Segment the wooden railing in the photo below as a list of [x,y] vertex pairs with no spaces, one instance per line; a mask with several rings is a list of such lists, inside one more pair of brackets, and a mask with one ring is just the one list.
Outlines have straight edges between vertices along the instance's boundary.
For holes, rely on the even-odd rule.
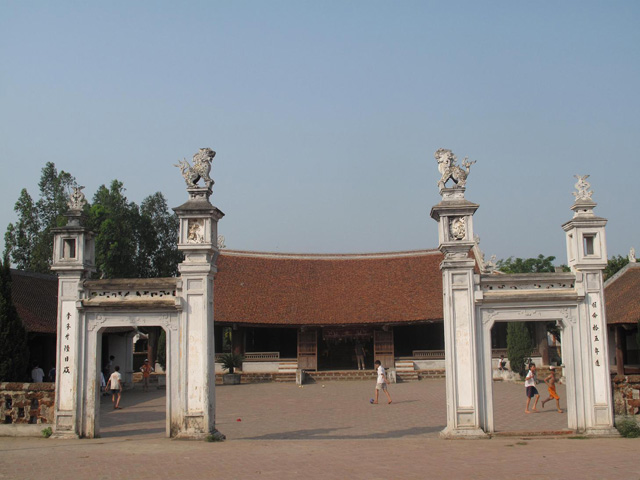
[[[413,350],[412,354],[414,359],[445,359],[445,350]],[[502,355],[506,356],[507,351],[505,347],[505,349],[492,349],[492,358],[498,358]]]
[[246,361],[263,361],[280,360],[280,352],[247,352],[243,355]]
[[413,350],[413,357],[417,359],[445,359],[445,350]]

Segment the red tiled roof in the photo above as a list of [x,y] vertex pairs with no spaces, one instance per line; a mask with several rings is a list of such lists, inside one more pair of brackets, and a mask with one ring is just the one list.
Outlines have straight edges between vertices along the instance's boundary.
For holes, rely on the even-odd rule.
[[607,324],[636,324],[640,318],[640,263],[630,263],[605,283],[605,300],[607,320]]
[[394,253],[351,255],[303,255],[258,253],[223,250],[219,256],[214,295],[216,322],[261,325],[337,325],[410,322],[441,320],[443,316],[442,295],[442,278],[439,266],[444,256],[436,250]]
[[[228,324],[263,325],[342,325],[400,323],[442,320],[442,278],[439,266],[444,256],[437,250],[373,254],[317,255],[275,254],[223,250],[219,256],[214,295],[215,321]],[[55,333],[57,309],[57,276],[12,270],[12,298],[28,332]]]
[[11,270],[12,286],[12,299],[18,314],[28,332],[56,334],[57,318],[57,302],[58,280],[56,276],[15,270]]

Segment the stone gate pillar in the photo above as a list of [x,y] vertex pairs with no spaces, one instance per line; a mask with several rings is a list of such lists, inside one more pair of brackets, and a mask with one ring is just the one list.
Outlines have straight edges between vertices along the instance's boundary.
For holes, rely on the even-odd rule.
[[568,265],[576,275],[576,288],[584,293],[584,299],[578,306],[578,317],[574,346],[574,362],[580,367],[575,370],[582,373],[575,380],[575,395],[581,399],[576,414],[577,429],[592,435],[618,435],[613,426],[614,422],[610,368],[609,361],[606,316],[604,305],[603,271],[607,264],[607,257],[605,233],[606,219],[596,216],[593,211],[597,204],[592,199],[592,193],[586,176],[575,176],[578,179],[575,203],[571,208],[574,212],[573,218],[562,226],[566,236]]
[[[482,362],[478,358],[478,337],[480,333],[476,324],[474,300],[474,260],[468,255],[474,244],[472,216],[479,206],[466,200],[464,196],[466,179],[471,163],[463,162],[466,171],[456,165],[456,158],[450,150],[439,149],[436,154],[442,176],[439,185],[442,201],[431,209],[431,217],[438,222],[439,240],[439,250],[446,256],[440,266],[443,278],[443,310],[445,345],[446,386],[447,408],[447,427],[441,432],[441,436],[451,438],[483,437],[485,434],[481,427],[480,397],[478,393],[481,383],[480,379]],[[445,188],[445,183],[451,179],[457,184],[452,188]]]
[[[178,352],[180,369],[177,373],[180,379],[176,393],[172,392],[172,404],[175,400],[180,407],[176,409],[176,418],[172,418],[171,436],[180,438],[200,438],[215,432],[215,399],[214,288],[214,276],[216,272],[216,262],[219,252],[217,245],[217,223],[225,215],[210,203],[212,179],[205,187],[197,187],[190,179],[188,172],[185,176],[188,186],[189,200],[184,204],[174,209],[180,220],[179,242],[178,247],[185,255],[184,261],[179,265],[182,287],[180,291],[182,307],[179,324],[179,343]],[[193,171],[197,166],[195,157]]]
[[81,191],[82,187],[76,187],[69,201],[66,226],[53,229],[54,236],[52,270],[58,274],[57,348],[56,353],[55,411],[54,437],[79,437],[82,430],[81,424],[84,406],[79,393],[83,390],[83,375],[85,340],[83,334],[83,319],[78,307],[84,282],[95,269],[95,250],[93,233],[84,226],[84,217],[82,211],[86,201]]

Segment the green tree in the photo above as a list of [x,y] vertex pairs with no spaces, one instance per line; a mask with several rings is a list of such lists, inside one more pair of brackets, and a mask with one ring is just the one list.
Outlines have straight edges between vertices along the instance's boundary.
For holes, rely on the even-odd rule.
[[68,209],[66,201],[68,192],[71,186],[75,184],[75,180],[69,173],[62,171],[59,174],[53,162],[48,162],[42,170],[39,183],[40,197],[35,204],[26,189],[22,190],[14,209],[18,215],[17,223],[8,225],[5,235],[5,251],[18,269],[27,270],[43,273],[49,273],[52,258],[53,240],[51,229],[64,223],[63,215]]
[[15,381],[22,381],[26,379],[28,370],[29,352],[27,344],[27,334],[17,312],[12,300],[11,291],[11,274],[9,257],[5,255],[4,259],[0,264],[0,382]]
[[527,360],[531,355],[533,348],[533,344],[531,340],[531,333],[525,322],[510,322],[507,327],[507,356],[509,360],[511,370],[517,373],[521,376],[524,376],[527,368]]
[[96,254],[96,265],[99,275],[104,278],[133,278],[140,277],[138,255],[138,246],[140,222],[139,207],[134,203],[129,203],[124,195],[123,183],[113,179],[109,189],[102,184],[95,194],[89,211],[91,227],[95,234]]
[[18,219],[15,224],[10,223],[5,234],[5,257],[10,258],[18,269],[23,270],[32,270],[34,247],[39,241],[40,230],[38,217],[35,205],[31,197],[26,189],[22,189],[19,198],[13,209],[18,213]]
[[157,355],[157,362],[161,365],[163,369],[166,369],[166,333],[164,329],[162,329],[158,340]]
[[604,278],[607,279],[611,277],[629,263],[629,258],[625,256],[618,255],[610,258],[609,259],[603,273]]
[[160,191],[143,199],[140,209],[139,256],[139,271],[145,272],[147,277],[166,277],[175,276],[178,271],[178,265],[182,259],[182,255],[177,246],[178,240],[179,220],[176,214],[170,212],[165,198]]
[[555,270],[553,263],[556,257],[552,256],[546,257],[541,254],[538,257],[525,259],[509,257],[510,258],[499,260],[496,264],[497,269],[503,272],[512,274],[517,273],[535,273],[554,272]]

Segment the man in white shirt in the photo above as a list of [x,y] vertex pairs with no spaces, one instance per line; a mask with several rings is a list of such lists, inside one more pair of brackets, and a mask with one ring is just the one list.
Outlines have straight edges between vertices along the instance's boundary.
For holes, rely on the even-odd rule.
[[393,403],[387,389],[387,383],[386,379],[385,370],[380,361],[376,360],[373,365],[377,368],[377,381],[375,393],[375,400],[370,403],[378,404],[378,396],[380,390],[384,391],[388,399],[388,404]]
[[[539,398],[539,394],[535,386],[536,382],[535,371],[536,373],[536,367],[534,363],[531,363],[525,380],[525,384],[527,399],[525,413],[537,412],[536,408]],[[533,407],[530,412],[529,408],[531,400],[535,395],[535,399]]]
[[32,379],[34,383],[42,383],[44,379],[44,371],[40,368],[38,364],[35,364],[33,369],[31,373]]
[[112,401],[114,404],[114,409],[122,409],[119,405],[121,399],[122,387],[122,377],[119,371],[120,367],[116,366],[114,371],[109,378],[107,382],[107,386],[110,390],[112,395]]

